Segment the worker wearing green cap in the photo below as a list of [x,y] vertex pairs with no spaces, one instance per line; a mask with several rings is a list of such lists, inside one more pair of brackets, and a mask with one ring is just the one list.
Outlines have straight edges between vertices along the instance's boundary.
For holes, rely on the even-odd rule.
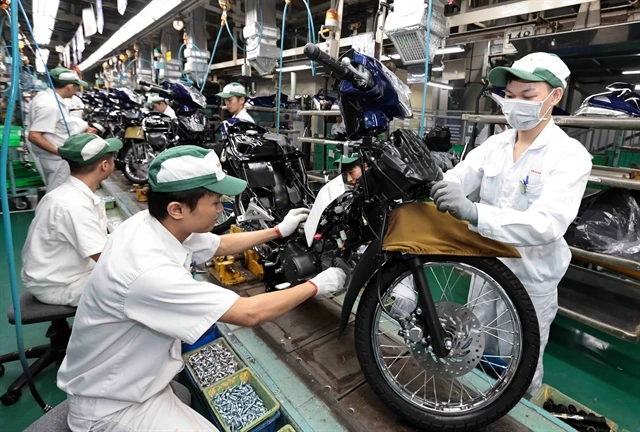
[[70,169],[70,176],[67,182],[44,196],[37,208],[22,253],[23,268],[21,276],[27,290],[43,303],[76,306],[92,271],[107,241],[107,221],[103,199],[94,194],[100,183],[114,171],[114,153],[122,148],[122,142],[117,139],[104,140],[93,134],[79,134],[68,138],[58,151]]
[[30,149],[48,192],[65,183],[69,176],[68,164],[58,155],[58,149],[70,135],[74,135],[85,132],[96,133],[83,119],[70,115],[68,105],[62,100],[71,99],[79,89],[80,86],[86,87],[87,83],[81,80],[75,71],[60,67],[51,70],[50,73],[54,87],[39,93],[30,104],[29,113],[27,118],[28,130],[28,140],[31,144]]
[[[562,99],[570,72],[565,63],[556,55],[545,53],[532,53],[515,62],[511,67],[497,67],[490,72],[489,79],[492,85],[505,88],[505,99],[498,98],[503,113],[512,129],[489,138],[486,142],[470,152],[465,160],[444,174],[444,180],[433,187],[431,193],[439,210],[448,212],[456,218],[470,222],[469,228],[488,238],[516,246],[522,259],[501,259],[523,284],[533,303],[538,319],[540,335],[540,353],[538,365],[529,390],[532,395],[541,387],[543,374],[542,360],[552,322],[558,310],[557,286],[569,266],[571,254],[563,236],[577,214],[591,170],[591,156],[581,143],[571,138],[552,121],[551,111]],[[499,329],[506,322],[501,307],[494,302],[487,302],[473,310],[480,321]],[[507,338],[501,341],[485,341],[488,351],[500,352],[500,356],[508,356],[511,349]],[[474,287],[469,294],[478,297],[481,287]],[[467,196],[479,195],[479,202],[472,202]]]
[[247,96],[245,88],[242,84],[235,82],[225,86],[222,92],[217,94],[217,96],[223,99],[226,107],[233,117],[248,122],[255,123],[254,119],[250,116],[244,106]]
[[[347,183],[353,186],[356,186],[363,174],[359,156],[356,152],[350,156],[342,156],[334,161],[333,164],[334,168],[341,168],[342,175],[346,175]],[[364,167],[366,171],[367,167],[365,162]]]
[[277,318],[311,297],[339,291],[346,282],[346,274],[338,268],[329,268],[308,281],[288,289],[242,298],[232,291],[191,277],[197,263],[203,263],[215,256],[234,255],[263,243],[293,234],[309,212],[305,209],[292,209],[278,226],[270,229],[219,236],[210,233],[222,210],[221,195],[238,195],[246,188],[246,181],[225,174],[215,152],[186,144],[166,150],[155,158],[149,169],[148,211],[141,212],[122,223],[111,236],[82,296],[74,322],[73,333],[58,375],[58,386],[68,393],[70,430],[185,431],[216,431],[215,427],[199,414],[180,401],[173,393],[169,382],[185,367],[180,352],[181,340],[193,345],[216,321],[251,327]]

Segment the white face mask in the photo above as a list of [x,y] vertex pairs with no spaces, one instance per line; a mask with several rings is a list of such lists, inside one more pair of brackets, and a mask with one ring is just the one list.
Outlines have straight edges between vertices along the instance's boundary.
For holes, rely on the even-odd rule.
[[500,102],[505,117],[509,125],[516,130],[527,131],[532,129],[539,125],[542,121],[547,119],[546,116],[552,108],[552,106],[540,117],[540,112],[544,103],[554,94],[554,90],[542,101],[528,101],[520,99],[508,99],[500,98]]

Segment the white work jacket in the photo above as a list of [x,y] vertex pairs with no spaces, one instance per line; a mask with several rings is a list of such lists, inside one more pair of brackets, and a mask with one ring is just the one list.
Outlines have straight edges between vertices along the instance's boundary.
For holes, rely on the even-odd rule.
[[236,118],[256,124],[255,123],[255,122],[251,115],[250,116],[245,108],[243,108],[240,112],[234,115],[233,118]]
[[[30,109],[28,119],[29,131],[41,132],[50,143],[57,147],[61,147],[69,136],[69,133],[73,135],[86,132],[89,124],[80,118],[71,116],[69,113],[68,102],[64,102],[62,96],[54,95],[54,90],[48,89],[38,93],[30,104]],[[31,150],[35,157],[48,159],[61,160],[60,156],[48,152],[35,145],[31,145]],[[68,133],[65,124],[65,119],[70,132]],[[64,114],[64,120],[60,110],[60,108]],[[59,108],[56,96],[60,104]]]
[[[235,302],[239,297],[234,292],[207,282],[196,281],[192,276],[191,270],[195,262],[204,262],[213,257],[220,244],[220,238],[212,233],[193,234],[182,244],[156,219],[144,210],[125,221],[111,235],[82,295],[74,321],[73,331],[64,360],[58,372],[58,387],[68,394],[70,424],[85,425],[134,404],[141,403],[165,389],[184,365],[181,355],[181,340],[193,345]],[[73,426],[72,430],[83,430],[78,426]]]
[[28,235],[22,251],[23,266],[21,276],[28,291],[38,298],[47,297],[48,303],[66,304],[67,289],[74,289],[74,283],[84,279],[93,270],[95,263],[90,257],[102,251],[107,241],[107,221],[104,203],[83,181],[71,176],[67,182],[44,196],[37,207],[35,217],[30,226]]
[[491,137],[483,144],[469,153],[466,159],[443,175],[445,180],[460,183],[467,196],[479,191],[478,216],[477,228],[470,224],[470,229],[476,230],[485,237],[515,246],[521,254],[522,259],[501,259],[521,281],[531,296],[545,296],[554,293],[570,262],[571,254],[563,235],[577,214],[591,170],[591,156],[580,142],[571,138],[551,121],[517,161],[513,163],[513,153],[517,131],[510,130]]

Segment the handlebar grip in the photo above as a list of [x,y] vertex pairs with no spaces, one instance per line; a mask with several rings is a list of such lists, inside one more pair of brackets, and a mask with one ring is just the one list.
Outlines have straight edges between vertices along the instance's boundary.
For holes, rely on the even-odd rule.
[[309,59],[317,62],[329,68],[339,79],[343,79],[350,75],[350,71],[339,61],[333,58],[320,49],[318,46],[312,43],[307,43],[304,48],[304,55]]
[[153,87],[158,85],[154,84],[156,83],[152,83],[148,81],[144,80],[139,80],[138,82],[140,85]]

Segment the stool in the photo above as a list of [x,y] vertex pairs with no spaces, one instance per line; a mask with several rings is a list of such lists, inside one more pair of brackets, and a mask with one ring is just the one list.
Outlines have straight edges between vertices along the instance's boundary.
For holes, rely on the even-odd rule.
[[[70,432],[67,421],[68,409],[69,411],[68,403],[66,400],[45,414],[35,422],[28,427],[24,432]],[[185,404],[190,406],[191,400],[191,395],[188,389],[184,386],[173,380],[170,384],[175,395]]]
[[[24,351],[28,359],[38,358],[30,367],[31,376],[34,377],[50,365],[54,363],[61,363],[65,355],[68,342],[71,334],[71,330],[66,319],[75,315],[76,311],[75,307],[45,304],[38,301],[31,293],[25,292],[19,297],[22,320],[24,325],[51,321],[51,325],[45,336],[50,339],[50,344],[29,348]],[[0,396],[0,400],[3,405],[12,405],[18,400],[22,393],[21,389],[26,385],[26,379],[23,373],[19,378],[10,385],[6,393]],[[14,352],[0,356],[0,377],[4,374],[4,363],[19,360],[18,352]],[[15,317],[12,305],[7,314],[9,323],[15,324]]]

